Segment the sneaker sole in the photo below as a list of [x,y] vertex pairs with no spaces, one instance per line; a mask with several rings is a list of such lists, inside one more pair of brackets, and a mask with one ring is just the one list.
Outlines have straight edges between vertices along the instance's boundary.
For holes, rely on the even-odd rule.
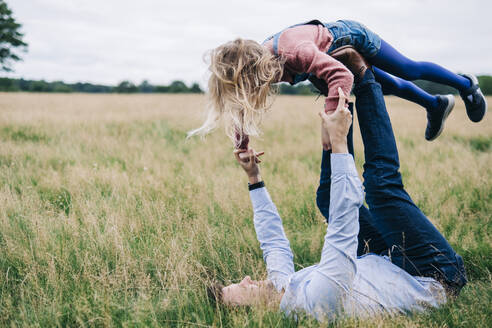
[[[487,112],[488,108],[488,105],[485,97],[482,92],[480,88],[478,88],[477,92],[479,93],[484,100],[485,105],[485,109],[484,113],[482,117],[479,121],[471,121],[477,123],[481,121]],[[464,76],[469,79],[472,83],[472,85],[479,85],[478,80],[476,76],[472,74],[462,74],[462,76]]]
[[483,119],[483,116],[484,118],[487,112],[488,108],[488,106],[487,101],[480,88],[479,87],[478,91],[480,95],[481,95],[484,100],[485,106],[485,110],[483,115],[479,122]]
[[437,133],[433,138],[429,139],[428,140],[428,141],[432,141],[439,137],[442,132],[444,128],[444,124],[447,118],[454,108],[455,102],[454,96],[450,95],[443,96],[448,99],[448,105],[445,110],[439,131]]

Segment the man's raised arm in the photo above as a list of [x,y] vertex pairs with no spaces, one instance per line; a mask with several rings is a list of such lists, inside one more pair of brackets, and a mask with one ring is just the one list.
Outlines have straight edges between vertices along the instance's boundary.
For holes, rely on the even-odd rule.
[[320,266],[341,265],[338,263],[332,263],[333,253],[341,253],[352,262],[355,260],[357,249],[357,237],[359,230],[358,213],[363,201],[363,197],[362,184],[359,178],[352,155],[348,154],[347,140],[347,136],[352,120],[350,111],[345,107],[344,96],[343,92],[339,90],[340,94],[340,99],[338,107],[334,113],[328,114],[321,112],[320,115],[322,119],[322,129],[327,130],[332,145],[331,164],[331,193],[330,202],[329,221],[320,263]]
[[337,312],[341,307],[344,297],[351,287],[356,273],[355,261],[357,248],[357,237],[359,230],[358,213],[363,201],[362,184],[358,176],[353,158],[348,152],[346,137],[352,121],[350,112],[345,108],[344,93],[339,89],[340,97],[339,105],[333,113],[327,114],[321,111],[322,128],[329,136],[332,148],[331,161],[331,190],[329,220],[320,262],[313,276],[306,289],[306,298],[310,300],[308,304],[310,310],[322,316],[329,316]]
[[263,257],[267,267],[268,278],[273,284],[278,292],[285,288],[288,282],[288,277],[294,272],[293,257],[289,242],[285,234],[280,216],[265,187],[260,175],[258,164],[260,162],[258,157],[264,153],[255,154],[254,150],[235,150],[236,159],[248,176],[250,195],[254,212],[254,223],[255,229],[260,246],[263,252]]

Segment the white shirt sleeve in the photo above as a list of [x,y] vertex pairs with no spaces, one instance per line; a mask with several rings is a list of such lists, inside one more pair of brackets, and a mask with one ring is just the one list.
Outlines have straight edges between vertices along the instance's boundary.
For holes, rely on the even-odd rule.
[[294,272],[293,256],[288,239],[287,239],[283,228],[282,221],[274,204],[271,199],[269,194],[265,187],[250,191],[250,195],[254,212],[254,224],[258,240],[263,253],[263,257],[267,268],[268,278],[273,284],[278,292],[286,287],[289,278]]
[[316,317],[329,316],[338,312],[342,308],[343,299],[352,287],[356,272],[357,237],[359,230],[358,213],[363,201],[362,185],[355,168],[353,157],[349,154],[331,154],[332,175],[329,220],[320,262],[312,276],[310,281],[305,290],[308,310],[313,312]]

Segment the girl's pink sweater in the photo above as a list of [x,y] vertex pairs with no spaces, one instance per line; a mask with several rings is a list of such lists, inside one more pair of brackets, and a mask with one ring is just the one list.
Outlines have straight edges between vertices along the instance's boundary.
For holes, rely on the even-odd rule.
[[[314,74],[319,78],[325,80],[329,88],[328,95],[325,101],[325,111],[335,110],[338,102],[338,87],[341,87],[345,94],[349,95],[353,82],[353,75],[344,65],[326,53],[333,42],[333,36],[326,27],[319,25],[302,25],[287,29],[280,34],[278,42],[278,54],[282,57],[286,59],[283,76],[281,80],[285,82],[293,82],[293,76],[297,73],[301,73],[305,72]],[[263,44],[273,53],[273,39]]]

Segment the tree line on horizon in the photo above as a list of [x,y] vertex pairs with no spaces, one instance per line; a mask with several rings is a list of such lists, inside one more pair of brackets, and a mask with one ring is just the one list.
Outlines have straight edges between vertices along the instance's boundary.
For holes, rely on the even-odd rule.
[[130,81],[125,80],[114,86],[79,82],[75,83],[67,83],[60,81],[49,82],[42,80],[32,80],[5,78],[0,78],[0,91],[5,92],[43,92],[66,93],[78,92],[85,93],[204,93],[197,82],[188,86],[182,81],[177,80],[167,85],[153,85],[146,80],[137,85]]
[[[69,84],[62,81],[49,82],[42,80],[34,80],[16,79],[4,77],[0,79],[0,91],[7,92],[49,92],[68,93],[72,92],[95,93],[204,93],[198,83],[194,83],[188,87],[183,81],[177,80],[168,85],[152,85],[146,80],[137,85],[130,81],[126,80],[115,86],[77,82]],[[28,44],[23,39],[24,35],[20,30],[22,25],[15,20],[11,10],[4,0],[0,0],[0,71],[8,72],[12,71],[12,63],[21,60],[20,53],[27,51]],[[309,83],[301,83],[294,86],[284,83],[280,83],[279,90],[279,94],[296,95],[310,95],[318,93],[316,89]],[[427,81],[414,81],[419,87],[432,94],[456,94],[457,90],[447,86]],[[484,95],[492,95],[492,76],[484,75],[478,76],[479,84]]]
[[[5,78],[0,78],[0,92],[37,92],[70,93],[74,92],[83,93],[194,93],[196,94],[205,92],[201,88],[198,83],[193,83],[189,86],[182,81],[178,80],[174,81],[168,85],[154,85],[145,80],[138,85],[126,80],[121,82],[115,86],[79,82],[70,84],[62,81],[47,82],[43,80],[32,80]],[[286,83],[281,83],[279,87],[279,94],[288,95],[311,95],[319,93],[310,83],[300,83],[294,86]],[[427,81],[419,80],[414,82],[424,90],[432,94],[456,94],[457,90],[449,86]],[[492,76],[486,75],[478,76],[479,83],[482,91],[486,95],[492,95]]]
[[[42,80],[27,80],[22,78],[18,79],[4,77],[0,77],[0,91],[7,92],[51,92],[66,93],[75,92],[98,93],[155,93],[203,93],[197,82],[188,87],[184,82],[177,80],[168,85],[152,85],[146,80],[137,85],[130,81],[125,80],[114,86],[79,82],[77,83],[66,83],[62,81],[49,82]],[[24,35],[21,31],[22,24],[16,21],[12,11],[4,0],[0,0],[0,72],[13,72],[13,63],[21,60],[21,53],[27,52],[28,44],[23,40]]]

